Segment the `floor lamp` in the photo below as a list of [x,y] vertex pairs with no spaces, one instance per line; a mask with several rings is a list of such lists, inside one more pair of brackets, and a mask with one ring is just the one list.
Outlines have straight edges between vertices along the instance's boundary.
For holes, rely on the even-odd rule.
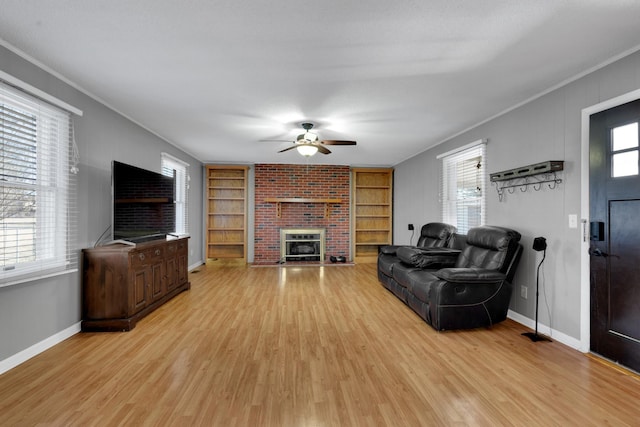
[[552,340],[542,335],[538,334],[538,315],[539,293],[539,278],[540,268],[545,259],[546,255],[546,247],[547,249],[546,239],[543,237],[535,237],[533,244],[533,249],[538,252],[543,250],[543,255],[542,259],[538,265],[537,269],[536,282],[536,290],[535,313],[535,332],[526,332],[521,335],[529,337],[532,341],[536,342],[541,341],[550,341]]

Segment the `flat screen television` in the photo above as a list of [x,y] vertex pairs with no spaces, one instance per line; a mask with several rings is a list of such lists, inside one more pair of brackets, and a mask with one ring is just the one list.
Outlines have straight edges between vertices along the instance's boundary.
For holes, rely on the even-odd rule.
[[171,177],[116,161],[112,161],[112,185],[113,205],[112,218],[112,239],[133,242],[138,242],[166,237],[166,235],[175,232],[175,176]]

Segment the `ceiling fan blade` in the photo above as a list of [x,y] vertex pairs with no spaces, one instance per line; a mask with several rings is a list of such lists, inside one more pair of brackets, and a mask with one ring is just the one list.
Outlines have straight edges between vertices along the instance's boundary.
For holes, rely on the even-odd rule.
[[278,153],[280,153],[288,151],[296,148],[296,146],[294,145],[292,146],[291,146],[282,150],[278,151]]
[[317,147],[319,152],[323,154],[329,154],[332,152],[321,144],[312,144]]
[[323,140],[319,143],[326,145],[356,145],[356,141],[342,140]]
[[282,139],[262,139],[258,141],[261,142],[292,142],[292,140],[290,139],[286,140]]

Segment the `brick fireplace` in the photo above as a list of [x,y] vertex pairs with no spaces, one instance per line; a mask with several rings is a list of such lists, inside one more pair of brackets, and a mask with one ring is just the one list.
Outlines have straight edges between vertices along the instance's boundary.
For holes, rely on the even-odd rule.
[[[255,164],[255,221],[254,264],[273,264],[280,260],[280,228],[301,229],[325,229],[325,258],[332,256],[342,256],[349,257],[350,240],[349,219],[350,193],[350,168],[346,166],[310,165]],[[340,203],[281,203],[278,210],[277,203],[266,200],[279,198],[312,199],[340,199]]]

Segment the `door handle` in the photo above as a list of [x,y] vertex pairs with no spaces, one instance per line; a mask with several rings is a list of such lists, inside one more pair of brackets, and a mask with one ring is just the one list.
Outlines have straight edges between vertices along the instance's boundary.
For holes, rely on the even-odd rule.
[[589,255],[590,255],[598,257],[603,257],[605,258],[609,256],[609,254],[600,250],[599,248],[591,249],[590,247],[589,251]]

